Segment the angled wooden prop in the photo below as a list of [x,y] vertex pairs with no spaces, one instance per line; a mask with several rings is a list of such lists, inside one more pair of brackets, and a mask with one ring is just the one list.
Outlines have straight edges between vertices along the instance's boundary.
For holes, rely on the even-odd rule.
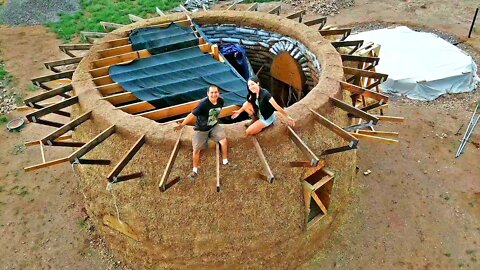
[[24,171],[27,172],[39,169],[53,166],[58,164],[65,163],[69,161],[68,157],[64,157],[66,158],[62,158],[50,161],[44,162],[43,163],[27,167],[24,168]]
[[220,153],[220,144],[218,143],[216,143],[216,191],[219,192],[220,192],[220,164],[221,160]]
[[31,79],[31,82],[36,85],[43,88],[44,89],[49,90],[53,89],[50,87],[45,85],[44,83],[60,79],[62,79],[66,78],[71,79],[73,75],[74,71],[75,70],[70,70],[68,71],[62,72],[44,76],[42,76]]
[[399,141],[394,139],[390,139],[377,136],[369,135],[362,133],[364,132],[360,133],[350,132],[350,134],[351,134],[357,138],[371,141],[378,141],[388,143],[398,143]]
[[368,122],[374,125],[378,124],[378,118],[374,117],[374,116],[367,113],[344,102],[332,97],[328,98],[332,104],[337,107],[349,113],[350,113],[356,117],[363,119]]
[[372,71],[348,67],[344,67],[343,69],[345,74],[348,75],[353,75],[346,79],[346,83],[351,83],[356,85],[359,86],[359,83],[362,78],[372,79],[373,81],[372,83],[365,86],[363,87],[370,90],[371,89],[386,81],[388,77],[388,75],[387,74],[379,73]]
[[71,57],[77,57],[76,55],[71,52],[72,51],[79,51],[88,50],[91,48],[92,44],[86,43],[88,44],[65,44],[59,45],[60,50],[66,54]]
[[322,36],[336,36],[341,35],[341,37],[339,40],[339,41],[343,41],[349,36],[351,32],[351,28],[345,28],[341,29],[337,29],[319,30],[319,31]]
[[248,7],[246,11],[258,11],[258,3],[254,3]]
[[[333,46],[336,48],[347,48],[351,50],[347,53],[350,55],[356,52],[363,44],[363,40],[356,40],[352,41],[337,41],[331,42],[332,46]],[[354,48],[351,48],[352,47]]]
[[360,87],[356,85],[341,81],[340,80],[340,85],[342,89],[350,92],[354,94],[362,95],[362,96],[374,99],[380,102],[382,102],[382,104],[387,103],[389,99],[389,97],[385,95],[378,92],[375,92],[371,90]]
[[364,67],[363,69],[366,70],[370,70],[379,64],[380,58],[376,57],[362,56],[353,55],[345,54],[341,54],[341,58],[343,62],[358,62],[359,65],[370,64],[370,65]]
[[131,22],[135,22],[142,21],[145,19],[143,18],[133,14],[128,14],[128,17]]
[[80,62],[83,58],[84,57],[72,57],[72,58],[60,60],[53,61],[47,62],[44,63],[45,67],[57,73],[62,72],[56,67],[62,66],[76,64]]
[[114,182],[116,183],[124,181],[141,177],[144,174],[140,172],[121,176],[119,176],[119,175],[124,168],[140,149],[144,144],[145,142],[145,135],[142,135],[134,144],[129,150],[123,157],[120,161],[112,170],[107,177],[108,181],[110,182]]
[[281,7],[281,5],[279,5],[269,10],[267,13],[272,14],[280,15]]
[[302,152],[305,156],[309,158],[309,166],[317,166],[319,162],[319,159],[313,152],[301,139],[298,135],[291,127],[287,127],[289,137]]
[[273,183],[274,177],[274,176],[270,167],[268,163],[260,145],[258,141],[255,137],[252,137],[252,141],[259,157],[263,168],[264,174],[262,174],[269,183]]
[[57,96],[61,96],[66,98],[70,98],[72,97],[68,95],[65,93],[72,91],[73,89],[72,85],[68,84],[48,91],[28,98],[24,99],[24,102],[27,106],[32,107],[37,103],[51,98]]
[[166,16],[164,12],[157,7],[156,8],[156,13],[160,16]]
[[67,158],[71,163],[88,164],[105,165],[109,165],[111,160],[88,159],[80,159],[86,154],[105,140],[115,132],[115,125],[112,125],[106,129],[99,134],[73,153]]
[[164,173],[159,183],[159,188],[162,192],[166,191],[167,187],[167,182],[171,171],[175,162],[175,160],[178,154],[178,152],[181,146],[181,137],[183,133],[184,128],[182,128],[179,134],[176,142],[174,146],[168,162],[167,163]]
[[42,139],[41,140],[43,144],[48,145],[54,145],[60,136],[61,136],[71,130],[73,130],[78,126],[89,119],[90,119],[92,112],[93,111],[88,111],[69,122],[60,127],[49,134]]
[[327,17],[317,17],[319,18],[312,19],[308,21],[305,21],[304,24],[308,26],[314,26],[319,25],[318,28],[318,30],[321,30],[325,25],[327,21]]
[[291,20],[298,18],[299,23],[301,23],[304,15],[306,14],[306,10],[300,10],[302,11],[295,12],[286,16],[287,19],[293,19]]
[[333,132],[349,143],[348,145],[329,149],[322,151],[321,156],[337,153],[354,149],[356,149],[359,140],[347,132],[337,125],[326,118],[320,114],[310,109],[313,114],[314,114],[315,118],[315,120],[325,127]]
[[[79,97],[75,96],[60,102],[54,104],[47,107],[42,108],[34,112],[27,114],[26,117],[30,122],[38,123],[41,124],[42,122],[40,118],[41,117],[51,113],[60,111],[62,109],[72,105],[78,103],[78,98]],[[68,114],[69,118],[70,114]]]

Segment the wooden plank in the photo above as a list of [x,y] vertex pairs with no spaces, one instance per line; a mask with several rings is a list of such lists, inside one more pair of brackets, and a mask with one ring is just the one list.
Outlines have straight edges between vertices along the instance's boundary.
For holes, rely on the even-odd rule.
[[108,75],[105,76],[94,78],[91,80],[96,84],[94,85],[101,86],[116,83],[111,79],[112,78]]
[[[37,103],[32,104],[32,108],[36,109],[37,110],[42,109],[46,107],[51,106],[57,103],[55,102],[53,102],[46,105],[42,105]],[[69,112],[61,111],[63,110],[59,110],[51,113],[63,116],[70,117],[70,113]],[[70,96],[63,94],[69,98],[70,98]]]
[[115,133],[115,125],[112,125],[106,129],[92,139],[83,146],[77,150],[68,157],[70,163],[77,161],[83,156],[94,148],[114,133]]
[[71,51],[88,50],[91,48],[92,44],[86,43],[88,44],[65,44],[59,45],[60,50],[66,54],[71,57],[77,57],[76,55],[71,52]]
[[378,124],[378,118],[377,118],[372,115],[368,114],[368,113],[361,110],[339,100],[332,97],[328,99],[337,107],[345,111],[350,113],[359,118],[361,118],[365,120],[374,124]]
[[46,68],[51,70],[55,72],[61,72],[55,67],[62,66],[76,64],[80,62],[83,58],[84,57],[74,57],[72,58],[65,59],[61,60],[57,60],[55,61],[45,62],[44,64]]
[[281,5],[279,5],[275,7],[268,11],[267,13],[272,14],[280,15],[281,7]]
[[122,158],[119,162],[112,170],[108,175],[107,178],[110,182],[114,181],[114,178],[116,178],[128,163],[140,149],[144,144],[145,142],[145,135],[142,135]]
[[118,176],[114,178],[114,183],[117,183],[134,179],[139,178],[143,176],[143,173],[141,172],[137,172],[139,173],[134,173],[126,175]]
[[297,18],[299,19],[299,23],[301,23],[304,15],[306,14],[306,10],[300,10],[302,11],[298,11],[293,13],[286,16],[287,19],[292,19],[292,20]]
[[259,143],[255,137],[252,137],[252,141],[254,145],[261,162],[263,167],[264,173],[266,174],[266,178],[269,183],[272,183],[274,179],[274,176],[270,167],[268,163],[260,145],[259,144]]
[[161,11],[163,10],[160,10],[157,6],[156,9],[156,13],[160,16],[166,16],[164,12]]
[[[33,146],[35,145],[39,145],[41,142],[41,140],[36,140],[34,141],[28,141],[24,143],[25,147]],[[59,141],[71,139],[72,137],[72,135],[67,135],[65,136],[59,137],[57,140]]]
[[321,152],[320,156],[324,156],[328,155],[342,152],[352,150],[357,148],[357,145],[351,146],[351,144],[349,145],[333,148],[327,149]]
[[115,94],[101,98],[102,100],[106,100],[116,106],[116,105],[124,103],[138,100],[135,95],[134,95],[130,92],[127,92],[123,93]]
[[87,165],[110,165],[111,163],[111,161],[110,160],[100,159],[79,159],[77,160],[78,164]]
[[145,20],[141,17],[137,16],[133,14],[128,14],[128,17],[131,22],[136,22]]
[[344,62],[346,61],[364,63],[368,63],[371,64],[363,69],[365,70],[369,70],[378,65],[380,58],[376,57],[362,56],[345,54],[341,54],[341,58]]
[[369,135],[373,135],[373,136],[377,135],[391,137],[398,137],[399,135],[399,133],[397,132],[392,132],[380,131],[374,130],[376,131],[366,130],[358,130],[355,132],[362,134]]
[[351,133],[351,134],[359,139],[363,139],[371,141],[379,141],[387,143],[398,143],[399,141],[394,139],[390,139],[381,137],[375,136],[359,133]]
[[321,30],[325,25],[327,21],[327,17],[317,17],[319,18],[315,18],[308,21],[303,22],[305,25],[310,26],[319,25],[318,29]]
[[64,78],[68,78],[71,79],[73,75],[74,71],[75,70],[71,70],[63,72],[42,76],[31,79],[31,82],[36,85],[39,86],[41,86],[41,82],[42,83],[48,82]]
[[332,46],[336,48],[348,48],[353,47],[348,54],[352,54],[358,50],[363,44],[363,40],[353,40],[349,41],[337,41],[331,42]]
[[118,55],[113,56],[100,59],[93,61],[92,62],[94,66],[96,68],[118,64],[124,62],[132,61],[136,59],[149,57],[152,55],[146,50],[139,50],[141,51],[136,51]]
[[68,123],[67,123],[58,129],[52,132],[41,140],[44,144],[48,145],[52,145],[53,140],[58,140],[60,136],[80,125],[91,117],[92,111],[89,111],[85,113],[74,119]]
[[[57,96],[61,94],[64,94],[73,90],[73,86],[70,84],[68,84],[48,91],[25,99],[24,102],[27,106],[34,107],[34,104],[41,101]],[[41,105],[43,104],[38,104]]]
[[166,181],[167,181],[174,164],[176,158],[179,150],[181,146],[181,137],[183,133],[184,128],[182,128],[177,139],[170,156],[169,161],[168,161],[162,177],[159,183],[159,188],[162,192],[166,190]]
[[249,6],[246,10],[247,11],[258,11],[258,3],[253,3],[253,4]]
[[327,210],[323,203],[322,203],[320,199],[315,192],[313,192],[311,193],[312,197],[317,204],[324,214],[327,214]]
[[341,81],[340,80],[340,84],[343,90],[346,90],[352,93],[361,95],[370,98],[374,99],[383,103],[387,103],[389,99],[389,97],[383,94],[372,91],[361,87],[356,85]]
[[113,56],[127,53],[135,51],[134,50],[132,44],[129,44],[121,46],[105,49],[97,52],[104,58]]
[[168,107],[147,112],[138,114],[138,116],[142,116],[153,120],[159,120],[179,115],[189,113],[194,109],[197,107],[201,100],[195,100],[197,101],[193,101]]
[[109,83],[111,84],[107,84],[99,86],[96,88],[100,93],[102,96],[106,96],[120,93],[127,92],[117,83]]
[[287,126],[289,137],[302,152],[306,157],[308,157],[312,166],[316,166],[318,164],[319,160],[319,159],[301,139],[298,135],[291,127]]
[[129,37],[124,37],[126,38],[122,38],[110,40],[105,42],[106,43],[110,45],[111,47],[115,47],[124,46],[129,44]]
[[105,31],[110,32],[112,30],[114,30],[122,27],[126,25],[122,24],[114,23],[110,22],[100,21],[100,25],[104,28]]
[[333,36],[342,35],[342,37],[338,40],[343,41],[349,36],[351,32],[351,28],[344,28],[342,29],[337,29],[319,30],[319,31],[322,36]]
[[35,165],[27,167],[24,168],[24,171],[27,172],[39,169],[53,166],[58,164],[67,162],[69,161],[68,158],[61,158],[59,159],[58,159]]
[[220,158],[220,148],[219,143],[216,143],[216,188],[217,192],[220,192]]
[[42,162],[44,163],[46,162],[45,157],[44,149],[43,145],[44,146],[42,142],[40,142],[40,150],[42,158]]
[[86,38],[101,38],[106,36],[107,34],[108,33],[100,32],[95,32],[81,31],[81,35],[85,37]]
[[373,115],[376,117],[380,120],[382,121],[391,122],[404,122],[405,118],[403,117],[388,116],[380,115]]
[[312,167],[311,161],[290,161],[289,164],[290,167]]
[[138,235],[128,224],[123,222],[119,219],[113,216],[109,215],[105,215],[103,218],[103,224],[106,226],[110,227],[110,228],[119,232],[127,236],[128,237],[137,241],[141,241]]
[[314,114],[315,118],[315,120],[330,130],[338,135],[345,140],[352,143],[351,147],[355,147],[358,143],[358,139],[357,139],[353,136],[334,123],[329,120],[320,114],[310,109],[310,111]]
[[116,107],[116,108],[128,113],[133,114],[141,113],[146,111],[155,109],[155,106],[146,101],[141,101],[136,103],[120,106]]
[[236,8],[237,3],[235,0],[234,3],[227,7],[227,10],[235,10]]
[[343,67],[344,73],[350,75],[354,75],[346,81],[350,83],[352,82],[356,79],[361,77],[366,78],[373,78],[379,80],[381,84],[382,83],[386,81],[388,77],[388,74],[385,74],[367,70],[360,69],[349,67]]
[[26,117],[30,122],[37,122],[37,121],[40,117],[44,116],[53,112],[55,112],[72,105],[78,103],[78,96],[75,96],[65,100],[43,108],[31,113],[27,114]]
[[67,147],[81,147],[86,144],[82,142],[67,142],[53,141],[52,144],[52,146]]
[[35,123],[38,124],[50,126],[54,127],[58,127],[57,128],[62,126],[64,124],[56,122],[47,120],[39,119],[37,119]]

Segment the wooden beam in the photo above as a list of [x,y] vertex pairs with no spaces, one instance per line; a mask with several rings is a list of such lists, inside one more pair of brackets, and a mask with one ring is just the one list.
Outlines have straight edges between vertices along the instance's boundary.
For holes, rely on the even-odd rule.
[[116,107],[116,108],[128,113],[133,114],[141,113],[146,111],[155,109],[155,106],[146,101],[141,101],[136,103],[120,106]]
[[142,177],[144,174],[141,172],[137,172],[139,173],[135,173],[119,176],[116,177],[113,183],[118,183],[134,179]]
[[68,157],[68,158],[71,164],[72,163],[76,161],[78,162],[80,158],[90,151],[110,136],[114,133],[115,133],[115,125],[112,125],[106,129],[92,139],[83,146],[77,150]]
[[41,101],[57,96],[61,94],[64,94],[73,90],[73,86],[70,84],[68,84],[48,91],[25,99],[24,102],[27,106],[32,107],[34,107],[34,104]]
[[305,21],[304,24],[308,26],[312,26],[320,24],[319,25],[318,30],[321,30],[325,25],[327,21],[327,17],[320,17],[307,21]]
[[364,41],[362,40],[353,40],[349,41],[337,41],[331,42],[332,46],[336,48],[346,47],[347,48],[353,47],[348,54],[352,54],[358,50],[363,44]]
[[123,62],[132,61],[141,58],[146,58],[151,56],[151,54],[146,50],[139,50],[141,51],[136,51],[114,56],[104,58],[96,60],[92,62],[94,66],[96,68],[118,64]]
[[105,31],[110,32],[112,30],[114,30],[122,27],[126,25],[116,23],[101,21],[100,24],[104,29]]
[[40,117],[44,116],[53,112],[56,112],[62,109],[72,105],[78,103],[78,96],[75,96],[47,107],[45,107],[36,111],[26,115],[26,118],[31,122],[37,122],[37,121]]
[[106,49],[97,52],[104,58],[113,56],[127,53],[135,51],[134,50],[132,44],[126,44],[128,45],[124,45]]
[[95,85],[100,86],[116,83],[111,79],[112,78],[108,75],[104,76],[95,78],[92,79],[95,84]]
[[65,147],[81,147],[86,144],[82,142],[67,142],[53,141],[52,144],[52,146]]
[[159,188],[162,192],[166,190],[167,181],[174,164],[176,158],[179,150],[181,146],[181,137],[183,133],[184,128],[182,128],[177,139],[170,156],[169,161],[168,161],[163,175],[159,183]]
[[72,58],[66,59],[47,62],[44,63],[44,64],[46,68],[58,73],[58,72],[62,72],[60,70],[55,67],[62,66],[76,64],[80,62],[83,58],[84,57],[74,57]]
[[110,165],[111,163],[111,161],[110,160],[100,159],[78,159],[77,162],[78,164],[87,165]]
[[220,192],[220,161],[220,148],[219,143],[216,143],[216,188],[217,192]]
[[237,3],[235,0],[234,3],[227,7],[227,10],[235,10],[236,8]]
[[59,45],[60,50],[71,57],[77,57],[71,51],[85,50],[89,50],[91,48],[92,44],[86,43],[88,44],[65,44]]
[[57,128],[62,126],[64,124],[56,122],[47,120],[39,119],[37,119],[36,124],[46,125],[48,126],[57,127]]
[[329,98],[329,99],[331,103],[332,103],[337,107],[345,111],[350,113],[359,118],[361,118],[373,124],[377,124],[378,122],[378,118],[374,117],[374,116],[367,113],[344,102],[332,97]]
[[31,79],[31,82],[36,85],[42,87],[42,83],[49,82],[55,80],[61,79],[63,78],[67,78],[71,79],[73,75],[74,71],[75,70],[71,70],[63,72],[42,76]]
[[399,135],[399,133],[397,132],[390,132],[380,131],[374,130],[376,131],[366,130],[358,130],[355,132],[362,134],[374,136],[377,135],[391,137],[398,137]]
[[388,116],[380,115],[373,115],[376,117],[380,120],[382,121],[391,122],[404,122],[405,118],[403,117]]
[[128,17],[132,23],[133,22],[143,21],[144,19],[140,17],[133,14],[128,14]]
[[260,145],[255,137],[252,137],[252,141],[254,145],[258,155],[262,164],[266,179],[269,183],[272,183],[274,179],[274,176],[269,165],[263,152]]
[[345,54],[341,54],[341,58],[343,62],[347,61],[354,62],[365,63],[369,63],[370,65],[362,69],[366,70],[369,70],[378,65],[380,58],[376,57],[362,56],[353,55]]
[[138,116],[142,116],[148,118],[152,120],[159,120],[179,115],[189,113],[194,109],[197,107],[201,100],[195,100],[197,101],[193,101],[168,107],[147,112],[138,114]]
[[142,135],[122,158],[120,161],[112,170],[108,175],[107,178],[110,182],[117,182],[118,175],[119,175],[124,168],[128,163],[140,149],[144,144],[145,142],[145,135]]
[[272,14],[280,15],[281,7],[281,5],[279,5],[275,7],[268,11],[267,13]]
[[157,6],[156,9],[156,13],[160,16],[166,16],[164,12],[161,11],[163,10],[160,10]]
[[338,40],[343,41],[349,36],[351,32],[351,28],[344,28],[342,29],[337,29],[319,30],[319,31],[322,36],[333,36],[342,35],[342,37]]
[[286,16],[287,19],[292,19],[292,20],[297,18],[299,19],[299,23],[301,23],[304,15],[306,14],[306,10],[300,10],[302,11],[298,11],[293,13]]
[[389,99],[389,97],[383,94],[366,89],[356,85],[341,81],[340,80],[340,84],[343,90],[345,90],[355,94],[357,94],[374,99],[383,103],[387,103]]
[[248,7],[246,11],[258,11],[258,3],[254,3]]
[[84,38],[88,39],[86,38],[101,38],[106,36],[107,34],[108,33],[100,32],[93,32],[81,31],[81,34]]
[[310,149],[301,139],[297,134],[292,128],[288,126],[287,128],[288,130],[289,137],[302,152],[305,156],[309,158],[311,167],[312,166],[317,166],[319,161],[319,159]]
[[118,83],[109,83],[111,84],[106,84],[99,86],[96,89],[103,95],[101,96],[106,96],[110,95],[115,94],[126,92]]
[[322,151],[320,155],[320,156],[324,156],[328,155],[342,152],[352,150],[357,148],[356,144],[354,147],[350,145],[345,145],[347,146],[343,146],[327,149]]
[[112,104],[116,106],[116,105],[124,103],[138,100],[135,95],[130,92],[125,92],[123,93],[115,94],[101,98],[101,100],[106,100],[110,102]]
[[[35,145],[39,145],[41,142],[41,140],[37,140],[35,141],[28,141],[24,143],[25,147],[33,146]],[[72,135],[64,135],[66,136],[58,137],[57,139],[58,141],[67,140],[71,139],[72,137]]]
[[129,45],[129,37],[124,37],[126,38],[121,38],[107,41],[105,42],[113,47],[117,47],[122,46]]
[[400,141],[392,139],[391,139],[375,136],[359,133],[357,133],[351,132],[351,134],[359,139],[363,139],[371,141],[379,141],[387,143],[397,143]]
[[334,123],[329,120],[320,114],[310,109],[310,111],[314,114],[315,118],[315,120],[325,127],[327,128],[338,135],[345,140],[351,143],[350,147],[355,147],[358,143],[358,139],[353,136]]
[[27,167],[24,168],[24,171],[27,172],[35,170],[52,166],[62,163],[68,162],[69,161],[68,158],[62,158],[58,159],[50,161],[35,165]]
[[92,111],[89,111],[85,113],[74,119],[68,123],[64,124],[63,126],[52,132],[41,140],[44,144],[48,145],[52,145],[53,140],[58,140],[60,136],[80,125],[91,117]]
[[320,199],[315,192],[313,192],[311,193],[312,197],[319,207],[323,213],[323,214],[327,214],[327,210],[325,206],[321,201]]
[[[379,84],[384,82],[388,79],[388,74],[379,73],[372,71],[354,68],[348,67],[343,67],[344,73],[350,75],[354,75],[346,80],[346,82],[351,83],[355,80],[363,77],[364,78],[371,78],[375,79],[380,82],[379,83]],[[372,86],[368,86],[364,88],[370,89],[376,86],[376,85]]]

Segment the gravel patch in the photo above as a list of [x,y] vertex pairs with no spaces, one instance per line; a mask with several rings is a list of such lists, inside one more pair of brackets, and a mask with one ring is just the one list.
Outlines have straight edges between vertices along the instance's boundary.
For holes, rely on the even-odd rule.
[[0,21],[8,25],[31,25],[42,24],[50,22],[56,22],[61,18],[57,15],[60,13],[71,13],[80,10],[80,0],[60,0],[62,1],[54,0],[9,0],[3,11],[3,16]]
[[18,99],[16,95],[16,94],[8,92],[7,89],[4,88],[2,83],[0,81],[0,116],[5,115],[11,112],[16,109],[16,103]]
[[313,13],[322,15],[323,17],[328,15],[333,16],[339,13],[341,9],[350,7],[354,5],[355,0],[322,0],[318,1],[304,0],[285,0],[281,1],[295,7],[301,8]]

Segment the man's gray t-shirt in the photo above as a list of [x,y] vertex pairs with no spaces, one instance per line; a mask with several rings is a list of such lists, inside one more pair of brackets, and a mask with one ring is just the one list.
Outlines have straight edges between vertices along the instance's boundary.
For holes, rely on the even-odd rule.
[[199,104],[192,112],[197,118],[195,125],[194,130],[201,131],[208,131],[215,126],[218,122],[218,118],[220,114],[222,108],[224,104],[224,100],[219,97],[215,105],[211,103],[207,96],[206,98],[202,99]]

